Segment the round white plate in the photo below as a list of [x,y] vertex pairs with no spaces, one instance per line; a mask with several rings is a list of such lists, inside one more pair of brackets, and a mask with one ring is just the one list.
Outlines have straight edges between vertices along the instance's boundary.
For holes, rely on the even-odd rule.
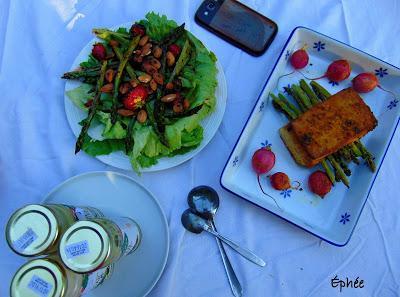
[[114,274],[104,284],[84,296],[91,297],[108,297],[112,296],[125,297],[146,296],[151,290],[159,279],[166,264],[169,250],[169,234],[167,220],[156,198],[141,185],[129,177],[115,172],[105,171],[107,172],[95,172],[87,173],[70,178],[58,186],[47,195],[44,202],[86,206],[93,206],[110,214],[131,217],[140,225],[143,237],[139,248],[132,254],[121,259],[115,266]]
[[[202,150],[211,140],[217,131],[222,121],[226,107],[227,91],[227,86],[225,76],[222,67],[218,61],[216,64],[218,71],[217,77],[218,85],[215,92],[216,98],[216,106],[214,111],[207,117],[201,123],[204,130],[203,135],[203,139],[199,147],[185,154],[175,156],[171,158],[166,157],[159,159],[157,164],[148,168],[141,169],[141,172],[150,172],[162,170],[174,167],[192,158]],[[65,110],[69,125],[77,138],[81,130],[79,123],[82,119],[86,118],[87,113],[81,110],[74,105],[64,92]],[[129,158],[121,151],[95,157],[109,165],[126,170],[132,170]],[[100,41],[94,37],[81,51],[72,64],[70,71],[77,68],[81,62],[86,60],[91,51],[93,43]],[[65,92],[79,86],[80,82],[77,81],[67,80],[65,86]],[[101,139],[101,129],[92,129],[89,134],[96,139]],[[116,27],[127,27],[127,23]]]

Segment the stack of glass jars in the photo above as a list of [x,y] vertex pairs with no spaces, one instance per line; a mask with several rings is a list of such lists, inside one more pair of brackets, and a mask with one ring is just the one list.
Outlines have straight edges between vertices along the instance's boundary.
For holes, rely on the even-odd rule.
[[115,263],[122,257],[132,253],[139,247],[141,236],[140,228],[135,221],[128,217],[106,218],[100,210],[92,207],[79,207],[57,204],[32,204],[18,210],[10,217],[6,229],[6,237],[8,244],[13,251],[22,256],[35,257],[22,266],[15,274],[10,286],[10,293],[11,297],[47,296],[64,297],[75,297],[80,296],[97,287],[110,277],[113,272]]

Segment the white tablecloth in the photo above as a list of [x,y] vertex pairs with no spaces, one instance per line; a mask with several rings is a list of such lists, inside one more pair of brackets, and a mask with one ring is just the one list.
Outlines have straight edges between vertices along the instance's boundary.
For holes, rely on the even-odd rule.
[[[206,234],[194,235],[187,232],[181,227],[180,214],[186,207],[186,194],[194,185],[207,184],[216,188],[222,197],[221,206],[216,221],[219,231],[255,251],[268,261],[268,266],[263,269],[251,264],[228,249],[228,253],[244,289],[245,296],[399,296],[400,270],[400,202],[399,195],[400,143],[398,130],[354,233],[347,246],[341,248],[333,246],[303,231],[225,191],[219,186],[219,177],[226,160],[275,61],[292,29],[300,25],[309,27],[352,45],[400,67],[400,2],[396,0],[325,0],[290,1],[270,0],[245,0],[244,3],[275,20],[279,26],[279,33],[267,53],[258,58],[252,57],[216,37],[194,23],[194,14],[201,1],[197,0],[175,1],[148,0],[135,1],[67,0],[0,0],[0,234],[4,234],[5,221],[15,209],[27,203],[39,202],[47,192],[64,180],[79,173],[96,170],[116,170],[82,153],[75,156],[73,152],[75,139],[68,125],[64,111],[63,95],[64,83],[59,77],[70,65],[83,46],[92,38],[91,28],[112,26],[141,18],[150,10],[158,11],[183,23],[215,52],[224,68],[229,89],[226,113],[222,124],[212,142],[194,159],[170,170],[138,176],[131,172],[122,172],[139,179],[157,196],[167,216],[171,235],[171,245],[168,262],[162,277],[149,296],[231,296],[227,281],[214,239]],[[12,275],[25,260],[11,253],[3,238],[0,242],[0,296],[8,296],[8,288]],[[330,280],[336,275],[342,279],[346,277],[363,279],[365,286],[361,289],[346,289],[341,293],[330,286]]]

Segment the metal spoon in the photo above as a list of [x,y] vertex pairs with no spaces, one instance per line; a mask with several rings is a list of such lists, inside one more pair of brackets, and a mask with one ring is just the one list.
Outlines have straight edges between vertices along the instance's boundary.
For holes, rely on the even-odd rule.
[[202,231],[206,231],[212,234],[220,239],[248,260],[262,267],[266,265],[264,261],[249,250],[241,247],[237,244],[229,239],[221,235],[216,231],[213,230],[206,220],[197,215],[193,213],[191,209],[186,209],[183,213],[181,217],[181,221],[184,227],[189,231],[198,234],[202,232]]
[[[219,199],[218,195],[216,191],[210,187],[206,186],[198,186],[190,191],[187,198],[190,208],[204,218],[208,219],[213,230],[217,232],[217,230],[213,221],[213,217],[216,213],[218,209],[219,205]],[[216,237],[216,240],[222,259],[224,266],[228,279],[232,292],[235,297],[241,297],[243,292],[241,285],[236,275],[228,257],[220,239]]]

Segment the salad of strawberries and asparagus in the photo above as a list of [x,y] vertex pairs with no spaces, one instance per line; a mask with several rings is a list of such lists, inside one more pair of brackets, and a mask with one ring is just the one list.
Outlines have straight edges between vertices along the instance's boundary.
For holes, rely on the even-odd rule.
[[[152,12],[147,14],[145,19],[135,23],[129,28],[120,28],[114,31],[107,29],[92,29],[99,40],[93,47],[87,61],[82,62],[78,69],[65,73],[62,78],[82,81],[81,85],[74,89],[67,91],[67,95],[76,106],[87,112],[87,117],[79,123],[82,127],[76,143],[75,152],[82,150],[93,156],[109,154],[115,151],[124,151],[129,158],[132,166],[136,171],[156,164],[159,158],[168,157],[186,153],[198,147],[203,138],[203,129],[200,121],[212,112],[216,102],[215,91],[217,84],[216,57],[194,36],[184,28],[184,24],[179,26],[173,21]],[[89,127],[102,124],[103,128],[101,139],[94,139],[89,134]]]

